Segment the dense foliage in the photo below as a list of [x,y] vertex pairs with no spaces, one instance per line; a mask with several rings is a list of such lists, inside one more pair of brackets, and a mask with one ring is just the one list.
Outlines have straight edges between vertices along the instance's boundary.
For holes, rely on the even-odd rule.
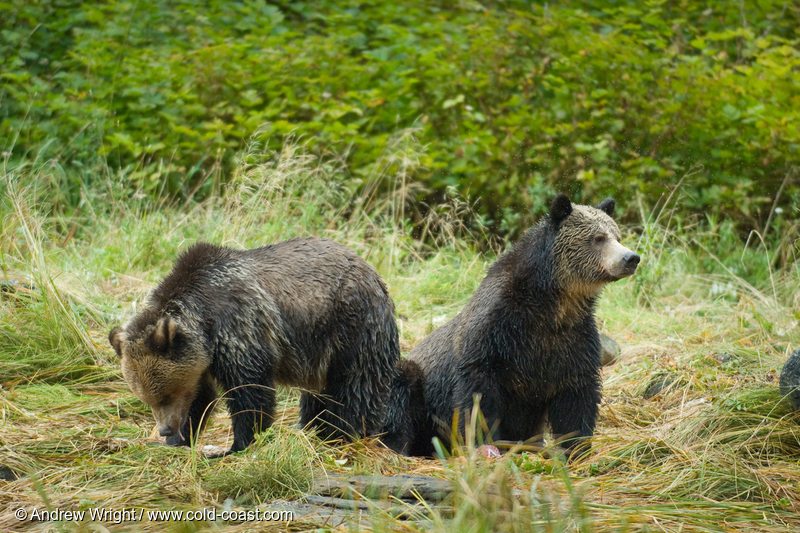
[[[137,188],[156,194],[165,188],[174,195],[210,194],[214,184],[225,181],[236,156],[252,138],[276,147],[289,137],[301,139],[317,152],[342,157],[357,189],[392,173],[391,165],[404,165],[404,175],[415,183],[414,199],[434,204],[450,186],[477,202],[477,209],[496,230],[514,230],[540,212],[544,201],[555,189],[570,189],[579,199],[615,194],[630,208],[638,193],[651,206],[680,183],[681,209],[735,218],[741,228],[763,228],[779,189],[778,206],[796,206],[800,193],[797,162],[800,158],[800,6],[787,0],[699,2],[693,0],[595,1],[538,4],[519,1],[473,2],[294,1],[184,2],[121,0],[105,1],[0,1],[0,137],[7,161],[56,160],[61,170],[65,206],[78,205],[81,186],[90,185],[97,169],[125,169]],[[399,146],[410,157],[392,158]]]

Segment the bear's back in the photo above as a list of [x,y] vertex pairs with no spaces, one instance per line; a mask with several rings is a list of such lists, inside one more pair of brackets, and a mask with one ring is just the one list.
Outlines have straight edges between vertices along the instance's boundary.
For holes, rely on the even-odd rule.
[[179,257],[170,273],[150,294],[150,307],[160,310],[176,301],[199,300],[207,307],[224,300],[245,301],[265,294],[278,305],[290,309],[301,305],[306,313],[311,310],[327,313],[332,305],[359,299],[367,301],[388,300],[388,293],[377,272],[352,251],[333,241],[315,238],[299,238],[249,250],[238,250],[201,242],[190,247]]
[[334,314],[350,310],[380,307],[393,308],[386,287],[377,272],[359,256],[344,246],[330,240],[314,238],[298,238],[268,246],[241,252],[244,259],[249,262],[257,285],[270,295],[286,316],[293,316],[300,322],[307,322],[317,316],[340,321],[342,317]]

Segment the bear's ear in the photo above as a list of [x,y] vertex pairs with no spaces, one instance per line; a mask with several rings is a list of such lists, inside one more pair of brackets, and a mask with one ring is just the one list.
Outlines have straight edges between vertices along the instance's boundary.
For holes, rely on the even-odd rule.
[[555,223],[559,223],[569,216],[572,211],[572,205],[569,199],[565,194],[561,193],[556,196],[551,204],[550,215],[551,220]]
[[121,344],[124,339],[124,331],[119,327],[115,327],[110,331],[108,339],[109,339],[109,342],[114,349],[118,357],[121,357]]
[[613,216],[615,208],[615,201],[612,197],[608,197],[602,201],[596,208],[604,212],[609,216]]
[[156,351],[164,353],[173,345],[177,331],[178,325],[176,321],[170,317],[166,316],[159,319],[156,324],[150,338],[150,344]]

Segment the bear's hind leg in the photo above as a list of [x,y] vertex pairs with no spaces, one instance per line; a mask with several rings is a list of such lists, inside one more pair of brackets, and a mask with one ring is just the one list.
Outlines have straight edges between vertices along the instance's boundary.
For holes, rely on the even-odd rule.
[[407,455],[414,439],[416,430],[415,425],[415,415],[411,403],[410,392],[407,385],[395,383],[392,388],[392,393],[388,399],[386,415],[386,423],[381,440],[387,447],[400,454]]
[[359,370],[336,365],[329,369],[326,385],[318,399],[323,403],[325,408],[316,418],[312,424],[323,439],[340,439],[349,440],[379,433],[382,429],[385,420],[386,404],[386,397],[388,393],[388,385],[384,384],[385,378],[374,374],[371,369]]
[[339,313],[350,316],[332,336],[337,340],[337,349],[331,355],[327,369],[325,385],[319,398],[325,405],[325,410],[316,418],[315,425],[323,437],[347,440],[380,434],[384,430],[390,390],[397,378],[400,355],[398,334],[391,304],[379,297],[377,302],[374,295],[386,290],[376,281],[374,291],[364,295],[360,288],[347,303],[343,303]]
[[326,408],[325,404],[317,394],[307,391],[302,391],[300,399],[300,416],[299,425],[301,429],[311,426],[315,420]]

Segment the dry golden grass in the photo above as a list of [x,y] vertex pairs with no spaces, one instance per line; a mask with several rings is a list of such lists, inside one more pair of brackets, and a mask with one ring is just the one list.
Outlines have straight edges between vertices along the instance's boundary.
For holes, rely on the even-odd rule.
[[[480,281],[491,258],[461,241],[464,203],[439,211],[424,230],[436,234],[435,245],[422,245],[408,236],[396,202],[383,205],[375,197],[359,202],[348,197],[335,170],[290,150],[245,166],[223,199],[180,207],[153,206],[133,198],[99,196],[86,200],[95,209],[66,240],[59,227],[73,227],[47,213],[24,183],[37,176],[8,174],[2,178],[0,280],[29,282],[34,288],[0,292],[0,473],[17,479],[0,480],[0,530],[41,529],[92,530],[89,524],[33,524],[15,519],[14,509],[154,509],[249,508],[260,503],[267,507],[274,498],[299,499],[315,479],[332,474],[419,474],[452,480],[453,497],[416,520],[401,520],[376,505],[365,513],[352,513],[352,524],[383,530],[490,531],[626,530],[671,531],[800,530],[800,417],[778,393],[777,375],[790,350],[798,346],[798,267],[773,272],[762,259],[763,251],[714,248],[721,235],[693,227],[672,228],[645,219],[629,243],[643,254],[644,262],[636,277],[607,289],[597,313],[603,329],[622,345],[620,361],[604,370],[604,398],[592,452],[568,466],[534,453],[518,453],[487,461],[475,453],[475,442],[448,459],[401,458],[369,440],[333,447],[295,428],[297,391],[282,391],[278,424],[247,452],[220,460],[207,460],[194,450],[160,446],[149,411],[128,392],[105,340],[108,329],[128,316],[149,287],[167,272],[177,251],[198,239],[246,247],[308,233],[332,237],[354,248],[381,271],[397,304],[404,352],[460,308]],[[315,520],[299,520],[293,523],[171,523],[175,530],[301,530],[324,525]],[[230,446],[229,424],[221,408],[199,443]],[[128,530],[162,531],[167,523],[127,523]]]

